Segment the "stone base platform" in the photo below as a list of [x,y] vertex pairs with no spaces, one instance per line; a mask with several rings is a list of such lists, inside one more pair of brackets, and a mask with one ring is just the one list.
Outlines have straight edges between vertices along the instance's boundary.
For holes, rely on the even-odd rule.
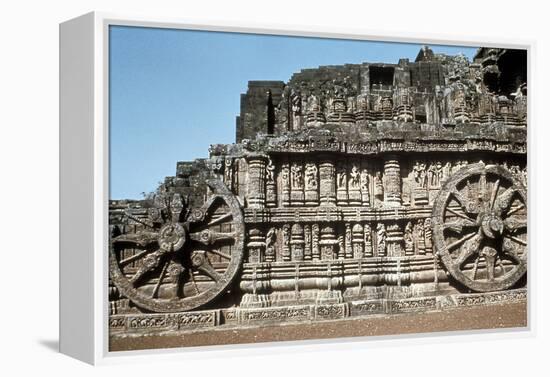
[[250,343],[287,340],[322,339],[342,337],[405,334],[440,331],[525,327],[527,323],[526,288],[509,291],[485,294],[465,294],[397,300],[370,300],[333,304],[244,309],[224,309],[171,314],[152,314],[118,315],[110,316],[110,351],[226,344]]

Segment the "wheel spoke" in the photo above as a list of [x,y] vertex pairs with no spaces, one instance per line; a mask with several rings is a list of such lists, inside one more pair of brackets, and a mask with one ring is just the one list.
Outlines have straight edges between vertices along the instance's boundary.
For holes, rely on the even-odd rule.
[[119,235],[112,239],[112,243],[132,243],[141,247],[145,247],[157,241],[158,237],[158,232],[153,232],[142,231],[138,233],[130,233]]
[[508,218],[504,220],[505,227],[510,231],[516,231],[520,229],[527,228],[527,222],[528,221],[521,219]]
[[502,276],[504,276],[506,273],[506,271],[503,264],[502,260],[503,259],[499,257],[497,260],[498,265],[500,268],[502,272]]
[[506,254],[512,258],[512,259],[518,263],[522,263],[522,261],[521,259],[514,249],[507,249],[506,251],[505,249],[505,254]]
[[232,259],[231,258],[231,255],[228,254],[221,251],[221,250],[212,249],[207,251],[210,252],[228,260]]
[[516,262],[520,264],[522,261],[518,254],[517,253],[516,248],[510,241],[503,243],[503,245],[502,249],[504,253],[510,257]]
[[457,216],[469,221],[471,224],[475,224],[475,223],[472,219],[465,215],[449,207],[447,207],[447,210]]
[[506,217],[510,216],[516,212],[521,210],[521,209],[525,208],[525,206],[522,202],[520,205],[510,210],[506,215]]
[[192,285],[196,293],[196,295],[199,295],[201,293],[199,289],[193,274],[193,271],[189,271],[189,274]]
[[211,235],[212,243],[220,241],[229,240],[234,240],[236,236],[237,235],[233,232],[211,232]]
[[516,191],[514,187],[509,187],[511,188],[506,189],[503,193],[498,196],[496,200],[498,207],[502,213],[503,212],[510,206],[512,198],[513,198],[514,194]]
[[460,239],[454,242],[447,246],[447,249],[450,250],[460,245],[477,234],[477,233],[474,232],[466,235]]
[[143,264],[133,276],[130,280],[131,283],[134,284],[145,274],[151,270],[159,266],[161,257],[163,255],[163,251],[159,249],[145,258]]
[[453,187],[453,188],[450,193],[451,193],[458,202],[461,207],[462,207],[464,211],[468,212],[468,205],[467,207],[468,202],[467,198],[461,193],[460,193],[456,187]]
[[216,282],[220,281],[222,277],[222,274],[218,273],[210,263],[207,259],[200,265],[196,268],[201,272],[209,277]]
[[220,195],[212,195],[202,207],[203,210],[205,214],[209,213],[214,205],[218,200],[222,198]]
[[478,251],[479,246],[481,238],[478,234],[474,233],[474,238],[464,241],[468,241],[460,248],[461,252],[457,258],[456,263],[459,268],[464,264],[469,257]]
[[478,269],[478,265],[479,263],[480,257],[478,256],[475,261],[474,267],[473,269],[472,280],[475,280],[476,278],[476,274]]
[[222,274],[218,273],[215,269],[211,264],[204,250],[196,251],[191,255],[191,261],[193,268],[201,272],[216,282],[220,281],[222,277]]
[[122,266],[126,266],[125,265],[134,261],[138,260],[144,256],[150,253],[151,253],[152,250],[145,250],[124,259],[120,260],[119,264]]
[[177,222],[181,220],[180,219],[184,210],[185,206],[183,198],[178,194],[174,194],[170,197],[169,204],[169,209],[171,214],[171,218],[173,222]]
[[479,198],[483,200],[484,201],[486,200],[487,186],[487,179],[485,170],[483,170],[480,175],[479,184]]
[[173,298],[178,298],[179,296],[182,279],[182,275],[184,271],[184,267],[180,264],[174,259],[172,259],[170,267],[168,269],[168,273],[171,277],[173,281]]
[[510,235],[505,235],[504,237],[508,238],[524,246],[527,246],[527,242],[517,237]]
[[190,211],[190,215],[187,219],[192,223],[199,223],[203,222],[208,213],[213,213],[212,208],[217,201],[222,196],[216,195],[212,195],[200,208]]
[[458,233],[461,233],[464,227],[473,226],[477,225],[471,220],[470,219],[466,220],[459,220],[452,222],[442,224],[444,228],[447,228],[452,230]]
[[164,265],[160,274],[157,282],[151,295],[151,298],[156,298],[161,285],[165,275],[167,271],[168,266],[170,263],[170,261],[167,261]]
[[471,248],[464,248],[458,257],[457,256],[456,263],[457,267],[460,269],[465,262],[469,257],[473,255],[476,250],[477,249]]
[[216,225],[232,217],[232,213],[228,212],[230,213],[226,213],[219,217],[209,222],[206,226],[206,227],[210,227],[214,225]]
[[126,212],[124,212],[124,215],[128,218],[145,226],[150,228],[154,228],[153,225],[134,216]]
[[484,256],[486,264],[487,276],[487,280],[489,281],[493,281],[494,279],[495,259],[495,255],[491,254],[485,254]]
[[195,241],[199,242],[205,245],[211,245],[217,242],[228,240],[234,240],[237,234],[233,232],[220,232],[208,230],[203,230],[203,231],[190,234],[190,238]]

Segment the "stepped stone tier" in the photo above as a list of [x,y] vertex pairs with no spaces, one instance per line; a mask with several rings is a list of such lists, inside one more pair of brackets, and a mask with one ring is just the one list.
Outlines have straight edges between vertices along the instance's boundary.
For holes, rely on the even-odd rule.
[[526,300],[527,246],[527,60],[526,51],[480,48],[471,63],[463,56],[435,55],[429,47],[423,47],[414,62],[402,58],[397,64],[351,64],[306,69],[293,75],[289,81],[251,81],[241,99],[241,112],[237,119],[235,144],[211,146],[209,158],[177,163],[177,170],[150,196],[142,200],[110,201],[110,334],[196,329],[217,326],[243,326],[430,310]]

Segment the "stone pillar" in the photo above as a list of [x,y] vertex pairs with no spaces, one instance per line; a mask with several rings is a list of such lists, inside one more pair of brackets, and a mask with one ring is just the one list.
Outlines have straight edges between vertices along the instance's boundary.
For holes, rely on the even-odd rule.
[[273,161],[269,158],[266,168],[266,207],[277,207],[277,189],[276,185],[275,176],[276,169]]
[[320,260],[321,258],[321,254],[319,242],[319,225],[317,224],[313,224],[311,228],[312,253],[312,259],[315,260]]
[[387,244],[387,255],[393,257],[402,256],[403,252],[403,244],[404,240],[403,235],[403,231],[398,223],[397,223],[387,225],[387,236],[386,240]]
[[290,168],[289,163],[286,161],[282,163],[281,170],[280,181],[281,179],[281,202],[282,206],[290,206]]
[[304,231],[302,225],[297,223],[292,226],[291,231],[291,239],[290,244],[292,260],[295,261],[304,261],[304,243],[305,245],[304,236]]
[[248,156],[248,206],[251,208],[264,208],[265,204],[265,176],[266,160],[264,156],[258,156]]
[[233,191],[233,159],[229,157],[225,157],[224,170],[224,182],[229,189]]
[[348,195],[349,205],[355,206],[359,206],[362,202],[361,187],[361,172],[357,161],[353,161],[351,167],[349,175],[348,188]]
[[345,225],[345,258],[349,259],[353,258],[352,234],[352,232],[351,225],[347,222]]
[[326,205],[333,206],[336,204],[335,177],[335,170],[333,161],[328,157],[324,157],[321,161],[319,168],[320,172],[320,205]]
[[384,163],[384,200],[385,204],[392,206],[401,206],[401,179],[400,166],[399,162],[395,156],[388,156]]
[[324,260],[330,260],[335,259],[336,253],[336,248],[338,244],[335,233],[334,226],[327,224],[322,226],[320,233],[320,239],[319,243],[321,251],[321,258]]
[[381,174],[378,170],[375,174],[374,179],[374,202],[376,206],[380,205],[383,201],[384,197],[384,186],[382,182]]
[[365,224],[364,229],[364,256],[367,257],[373,257],[374,255],[373,251],[372,238],[372,230],[370,225],[369,224]]
[[344,259],[345,257],[345,241],[344,243],[345,236],[341,231],[341,229],[338,229],[337,234],[338,232],[337,241],[337,258],[340,259]]
[[363,227],[359,224],[355,224],[352,229],[352,240],[353,258],[354,258],[358,259],[363,258],[363,246],[364,240]]
[[305,204],[309,206],[315,206],[319,204],[319,197],[318,188],[319,184],[318,173],[318,169],[316,163],[307,163],[305,169]]
[[312,260],[312,247],[311,249],[312,243],[312,238],[311,227],[309,224],[305,224],[307,225],[304,225],[304,238],[305,242],[304,251],[304,260]]
[[276,249],[275,251],[276,232],[275,228],[270,228],[267,232],[265,240],[265,261],[268,262],[275,262],[276,260]]
[[429,217],[425,219],[424,224],[424,229],[425,247],[426,253],[429,254],[433,253],[432,234],[432,228],[431,217],[430,219]]
[[376,256],[379,257],[383,257],[387,255],[387,236],[386,227],[383,223],[379,223],[377,224],[376,233]]
[[291,197],[290,199],[291,205],[299,206],[304,205],[304,176],[303,165],[301,161],[296,161],[291,164]]
[[339,161],[337,165],[336,174],[337,199],[338,205],[348,205],[348,190],[347,183],[348,181],[347,166],[345,161]]
[[410,255],[414,255],[414,242],[413,227],[411,222],[410,221],[406,223],[404,234],[405,255],[410,256]]
[[363,166],[361,169],[360,180],[361,201],[361,205],[364,206],[370,206],[370,179],[367,167]]
[[251,228],[248,233],[248,241],[247,246],[249,254],[248,259],[248,263],[260,263],[264,261],[264,252],[265,246],[264,237],[260,229],[256,228]]
[[247,198],[249,190],[248,173],[248,164],[247,159],[243,157],[235,160],[234,162],[236,169],[234,173],[234,187],[236,190],[238,195],[242,202],[245,202],[245,198]]
[[291,259],[290,242],[290,227],[288,224],[284,224],[282,228],[282,255],[283,261],[290,261]]

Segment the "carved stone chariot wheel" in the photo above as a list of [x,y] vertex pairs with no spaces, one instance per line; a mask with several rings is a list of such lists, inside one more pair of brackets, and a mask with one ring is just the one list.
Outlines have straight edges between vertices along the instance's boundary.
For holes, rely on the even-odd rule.
[[180,195],[172,193],[164,193],[156,196],[154,208],[149,209],[149,218],[144,220],[131,217],[141,225],[139,231],[112,236],[110,248],[110,270],[112,280],[121,293],[141,308],[156,312],[174,312],[192,310],[208,303],[225,291],[237,273],[242,261],[244,224],[240,206],[234,195],[219,180],[212,180],[207,182],[213,193],[200,208],[185,208],[184,201]]
[[472,290],[482,292],[504,290],[514,285],[527,272],[527,199],[525,187],[505,168],[501,166],[479,163],[466,166],[454,174],[443,186],[434,204],[432,215],[434,245],[443,263],[453,278]]

